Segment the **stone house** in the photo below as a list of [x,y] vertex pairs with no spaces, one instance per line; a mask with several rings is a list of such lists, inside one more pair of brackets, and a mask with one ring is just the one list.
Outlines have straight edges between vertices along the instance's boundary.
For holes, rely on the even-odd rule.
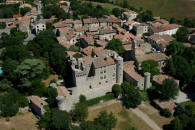
[[36,21],[33,25],[33,29],[34,29],[36,34],[40,33],[41,31],[46,30],[46,24],[44,20],[38,20],[40,21]]
[[109,41],[113,39],[113,38],[116,34],[116,31],[111,28],[107,27],[109,28],[101,29],[99,31],[99,40],[105,40]]
[[98,20],[99,22],[100,28],[103,28],[107,26],[108,24],[107,23],[107,19],[103,18],[99,18]]
[[176,34],[177,30],[179,29],[180,25],[174,24],[170,24],[166,25],[163,25],[156,27],[153,26],[149,27],[149,33],[150,35],[154,34],[165,35],[171,35],[169,36]]
[[94,45],[95,41],[93,37],[84,37],[80,39],[82,49],[83,48],[85,48],[90,45]]
[[148,25],[143,23],[139,24],[134,25],[135,33],[136,31],[136,36],[141,37],[144,35],[142,34],[148,33]]
[[58,37],[57,38],[57,39],[60,44],[64,43],[62,44],[67,43],[72,45],[76,44],[77,40],[75,36],[73,35],[75,34],[70,34],[72,33],[68,34],[62,35]]
[[82,28],[83,26],[82,21],[80,20],[75,20],[74,23],[74,29],[78,28]]
[[169,58],[163,53],[151,53],[147,54],[141,55],[135,57],[135,63],[139,71],[140,69],[141,71],[141,63],[146,60],[152,60],[157,61],[159,66],[158,66],[161,72],[162,72],[162,68],[165,66],[165,61]]
[[147,39],[147,40],[152,46],[153,47],[158,51],[163,52],[165,52],[167,44],[168,46],[173,39],[174,41],[174,38],[172,36],[168,35],[163,35],[156,34],[149,36]]
[[108,42],[104,40],[96,40],[95,42],[95,46],[100,47],[101,47],[105,48]]
[[171,76],[164,74],[158,74],[160,75],[155,75],[153,78],[153,80],[155,85],[162,85],[163,81],[166,79],[173,79],[177,84],[179,87],[179,80],[175,79]]
[[98,19],[94,18],[85,18],[87,19],[83,19],[83,21],[84,27],[88,29],[88,31],[97,31],[99,28],[99,23]]
[[132,20],[130,20],[128,21],[123,24],[124,28],[128,31],[131,31],[136,24],[141,24],[137,22]]
[[62,8],[67,14],[69,12],[70,6],[70,2],[68,1],[58,1],[60,2],[56,4],[60,6],[60,8]]
[[122,19],[127,21],[136,19],[138,15],[139,14],[134,11],[130,10],[127,11],[122,13]]
[[30,102],[30,104],[29,105],[33,112],[39,116],[43,115],[45,112],[44,106],[49,104],[43,100],[44,99],[39,97],[39,96],[32,96],[28,97],[28,98]]

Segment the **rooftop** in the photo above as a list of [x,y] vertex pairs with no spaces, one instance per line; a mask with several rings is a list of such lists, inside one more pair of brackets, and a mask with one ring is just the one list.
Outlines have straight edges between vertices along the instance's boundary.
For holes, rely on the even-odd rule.
[[41,108],[45,105],[47,105],[47,102],[46,102],[38,96],[33,96],[35,95],[31,96],[30,95],[29,99],[31,102],[40,108]]
[[166,60],[168,57],[163,53],[150,53],[148,54],[147,54],[136,56],[136,59],[138,63],[140,63],[146,60],[153,60],[157,61],[157,62]]

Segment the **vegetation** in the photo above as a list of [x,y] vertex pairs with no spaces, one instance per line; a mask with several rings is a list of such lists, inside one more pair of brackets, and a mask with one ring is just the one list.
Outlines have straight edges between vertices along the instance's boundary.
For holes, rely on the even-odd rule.
[[1,4],[0,7],[0,18],[12,18],[14,14],[18,14],[19,12],[19,4]]
[[79,98],[79,102],[81,103],[86,102],[86,98],[85,95],[80,95]]
[[145,60],[147,61],[143,61],[141,65],[142,71],[143,73],[148,72],[150,73],[153,78],[154,75],[158,75],[160,72],[160,71],[158,67],[158,62],[157,62],[153,60]]
[[55,16],[59,19],[64,19],[68,18],[68,14],[61,8],[57,5],[46,5],[48,6],[44,6],[43,9],[43,17],[46,18],[51,18],[51,16]]
[[74,121],[83,121],[87,118],[88,114],[88,106],[84,103],[78,103],[80,104],[76,104],[74,110],[72,112],[72,117]]
[[6,27],[6,23],[4,22],[0,22],[0,29],[5,29]]
[[164,100],[168,100],[172,98],[175,98],[175,95],[176,97],[179,91],[178,84],[174,81],[176,80],[170,79],[165,79],[162,84],[163,85],[161,85],[156,89],[159,91],[159,95],[160,99]]
[[79,1],[81,0],[71,0],[71,8],[73,11],[73,18],[78,18],[79,15],[82,15],[84,17],[92,16],[93,17],[103,17],[101,16],[105,15],[109,14],[109,12],[105,7],[104,9],[101,5],[93,6],[92,3],[84,2]]
[[22,8],[19,10],[21,10],[21,14],[23,17],[26,13],[31,11],[31,8],[27,7]]
[[113,85],[112,90],[112,91],[114,94],[116,98],[121,94],[122,90],[120,85],[117,84]]
[[180,27],[175,35],[176,40],[181,42],[185,42],[186,40],[187,34],[189,34],[189,31],[187,27]]
[[109,41],[106,47],[106,49],[108,49],[116,51],[118,54],[122,56],[124,54],[125,50],[122,44],[121,40],[117,39],[111,39],[113,40]]
[[134,108],[140,104],[141,104],[142,98],[140,94],[139,89],[127,82],[123,82],[121,85],[123,92],[122,90],[123,99],[125,106],[129,108],[130,107]]
[[164,110],[163,108],[160,112],[161,115],[166,117],[170,117],[172,114],[170,110],[166,108]]
[[152,11],[148,10],[144,11],[140,13],[139,12],[138,18],[137,18],[139,22],[144,22],[151,21],[155,20],[153,19],[153,15]]

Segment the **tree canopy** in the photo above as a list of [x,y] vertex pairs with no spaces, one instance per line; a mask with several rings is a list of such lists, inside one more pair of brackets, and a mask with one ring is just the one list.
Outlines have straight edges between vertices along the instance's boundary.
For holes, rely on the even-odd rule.
[[116,51],[118,54],[122,56],[124,54],[125,50],[122,44],[121,40],[117,39],[111,39],[113,40],[109,41],[106,47],[106,49],[108,49]]
[[123,89],[122,93],[123,97],[123,100],[126,107],[132,107],[134,108],[140,104],[141,104],[142,98],[138,89],[139,88],[137,88],[129,83],[127,82],[123,82],[121,85],[122,89]]
[[170,79],[165,79],[162,84],[162,86],[161,84],[158,88],[158,92],[159,90],[160,96],[159,95],[160,99],[164,100],[168,100],[172,98],[176,98],[174,97],[177,96],[179,90],[178,85],[175,81],[176,80]]
[[156,75],[160,73],[160,71],[158,67],[158,62],[157,62],[153,60],[145,60],[147,61],[143,61],[141,65],[141,68],[143,73],[147,72],[151,73],[152,76]]

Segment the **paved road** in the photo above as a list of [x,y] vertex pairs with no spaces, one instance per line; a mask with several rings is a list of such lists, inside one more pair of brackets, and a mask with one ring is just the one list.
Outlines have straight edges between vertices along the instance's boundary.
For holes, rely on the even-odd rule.
[[149,125],[147,126],[149,126],[154,130],[162,130],[151,118],[144,113],[138,108],[134,108],[136,109],[131,109],[133,113],[134,113],[145,122]]

